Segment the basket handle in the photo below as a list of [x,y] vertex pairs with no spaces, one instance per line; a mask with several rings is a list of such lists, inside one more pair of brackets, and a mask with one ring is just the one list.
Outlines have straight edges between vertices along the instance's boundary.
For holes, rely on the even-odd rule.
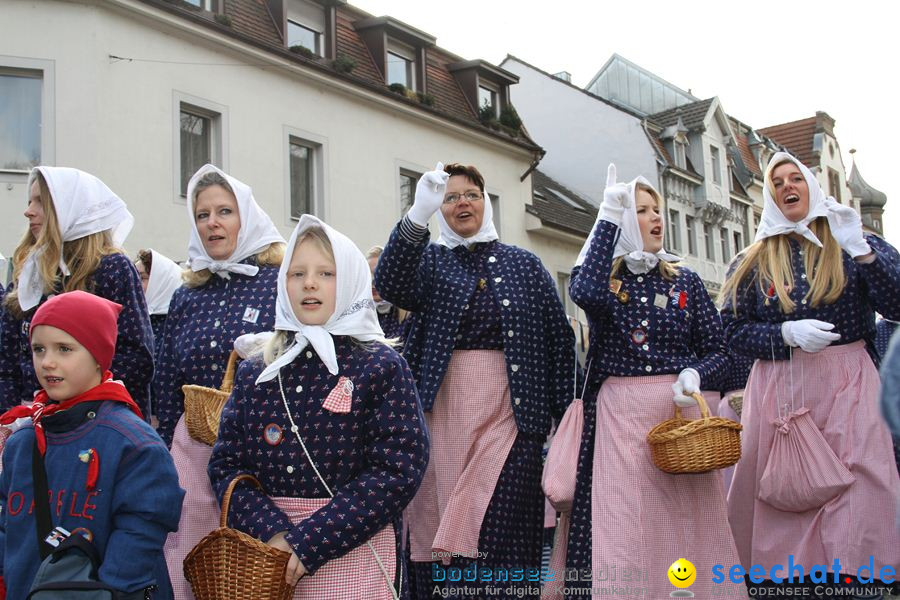
[[[710,416],[709,409],[706,401],[703,395],[698,392],[695,392],[689,395],[696,400],[698,404],[701,414],[701,418],[709,418]],[[675,418],[682,418],[680,407],[677,405],[675,405]]]
[[236,486],[242,481],[246,480],[251,482],[257,486],[262,491],[262,487],[260,483],[254,476],[245,473],[236,476],[229,484],[223,497],[220,519],[220,527],[227,527],[227,518],[231,497]]
[[233,388],[236,371],[236,366],[240,357],[236,350],[231,350],[222,383],[220,389],[223,392],[230,394]]

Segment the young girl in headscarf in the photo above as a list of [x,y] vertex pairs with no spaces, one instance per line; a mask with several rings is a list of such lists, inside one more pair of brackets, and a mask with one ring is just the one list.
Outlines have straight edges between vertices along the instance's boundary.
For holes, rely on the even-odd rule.
[[[891,319],[900,318],[900,254],[884,240],[864,233],[858,213],[825,196],[813,174],[792,155],[776,152],[766,169],[763,214],[755,242],[733,267],[722,289],[722,318],[729,344],[737,352],[757,358],[746,386],[743,408],[742,459],[736,467],[729,495],[729,515],[743,566],[760,565],[768,572],[773,565],[786,564],[790,555],[794,564],[827,566],[831,572],[836,559],[855,582],[855,569],[872,561],[876,575],[883,565],[900,566],[900,537],[890,525],[900,494],[900,481],[892,459],[891,439],[877,408],[879,381],[871,346],[875,331],[874,310]],[[812,461],[832,467],[828,484],[837,484],[829,498],[821,496],[821,474],[796,463],[773,460],[774,471],[767,471],[776,437],[791,434],[810,422],[818,444]],[[769,492],[760,483],[765,474],[778,490],[795,490],[797,482],[809,480],[818,500],[813,503],[798,493],[792,500]]]
[[[661,471],[653,464],[646,434],[659,423],[672,418],[676,403],[687,420],[699,417],[696,401],[689,394],[716,388],[727,361],[718,313],[700,278],[685,267],[672,264],[678,258],[664,251],[663,199],[642,176],[627,184],[616,182],[615,165],[610,165],[607,186],[595,228],[579,259],[584,261],[573,275],[570,289],[573,300],[586,311],[591,323],[591,344],[587,360],[591,378],[607,374],[596,400],[596,433],[593,449],[590,495],[591,523],[581,522],[583,511],[575,513],[569,544],[591,533],[593,588],[606,585],[642,587],[647,598],[663,598],[675,590],[668,575],[675,561],[683,557],[692,562],[698,576],[690,591],[701,598],[744,593],[743,587],[726,582],[717,587],[706,576],[715,564],[733,564],[737,555],[727,521],[725,498],[719,473],[675,475]],[[718,394],[706,396],[712,406]],[[588,501],[576,496],[575,503]],[[588,475],[579,471],[579,480]]]
[[138,271],[147,302],[152,327],[155,340],[161,340],[171,300],[174,293],[182,284],[182,269],[175,262],[154,249],[146,249],[139,252],[135,265]]
[[262,356],[246,360],[240,365],[232,394],[225,407],[208,472],[220,499],[231,480],[241,473],[256,477],[263,490],[243,482],[235,489],[229,518],[236,527],[291,554],[286,576],[288,583],[297,583],[294,599],[388,599],[406,595],[402,558],[399,552],[401,514],[419,486],[428,458],[426,431],[414,380],[403,358],[386,344],[377,320],[371,293],[371,278],[364,256],[349,239],[310,215],[302,216],[293,234],[279,273],[275,331]]
[[181,600],[189,600],[193,597],[188,583],[183,576],[183,560],[191,549],[207,534],[218,526],[219,511],[206,471],[212,447],[190,436],[183,416],[184,402],[183,385],[190,384],[214,388],[220,388],[234,341],[240,335],[270,330],[274,324],[274,311],[278,268],[284,253],[284,240],[269,217],[256,202],[249,186],[212,165],[204,165],[191,178],[187,191],[187,212],[192,227],[188,249],[189,265],[184,272],[184,285],[173,294],[162,339],[159,344],[154,384],[160,435],[171,447],[182,486],[187,490],[179,530],[168,537],[165,551],[176,596]]
[[118,343],[112,367],[143,411],[149,410],[149,386],[153,371],[153,337],[147,307],[137,270],[120,248],[135,221],[124,202],[95,176],[73,168],[40,166],[33,169],[28,182],[29,197],[25,213],[29,226],[13,255],[13,279],[3,300],[0,324],[0,407],[9,408],[30,400],[37,385],[28,342],[28,331],[34,310],[51,296],[73,290],[84,290],[118,303],[123,307],[118,320]]
[[[49,510],[50,522],[40,538],[50,535],[49,527],[65,528],[71,536],[84,536],[102,559],[97,575],[100,582],[118,590],[121,600],[173,599],[162,551],[167,533],[177,528],[183,494],[170,456],[156,432],[143,420],[140,409],[120,381],[115,380],[110,369],[117,342],[116,325],[122,306],[84,291],[72,291],[48,300],[33,314],[28,343],[40,387],[31,407],[17,406],[0,417],[0,423],[8,423],[17,418],[30,417],[29,424],[12,435],[4,451],[0,492],[0,598],[4,584],[10,600],[22,600],[27,596],[44,555],[53,550],[46,544],[38,545],[36,531],[42,525],[37,515],[42,507]],[[31,461],[42,461],[50,496],[37,497]],[[55,597],[79,597],[75,590],[57,591]]]

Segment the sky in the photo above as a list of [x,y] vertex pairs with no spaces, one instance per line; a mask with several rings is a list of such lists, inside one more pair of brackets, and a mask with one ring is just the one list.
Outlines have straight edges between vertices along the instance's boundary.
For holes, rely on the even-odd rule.
[[751,3],[649,0],[614,2],[609,0],[541,2],[530,0],[349,0],[350,4],[378,16],[389,15],[438,38],[437,45],[468,60],[479,58],[498,65],[509,53],[550,73],[570,71],[573,84],[584,87],[615,52],[701,99],[718,96],[726,112],[756,129],[813,116],[823,110],[836,120],[835,130],[848,177],[852,162],[849,150],[855,148],[859,171],[869,184],[888,195],[884,218],[886,239],[900,247],[900,177],[892,155],[899,141],[896,121],[900,81],[900,29],[900,4],[881,1],[783,1],[761,0]]

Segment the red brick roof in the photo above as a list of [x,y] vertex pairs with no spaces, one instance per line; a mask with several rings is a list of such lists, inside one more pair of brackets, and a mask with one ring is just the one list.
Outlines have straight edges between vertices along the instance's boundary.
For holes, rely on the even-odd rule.
[[743,163],[750,172],[761,179],[763,175],[759,165],[750,147],[748,138],[740,124],[735,118],[729,117],[732,126],[732,130],[738,143],[738,147]]
[[817,157],[813,152],[813,140],[816,129],[817,119],[813,117],[760,129],[758,131],[786,148],[804,164],[810,167],[817,165]]
[[338,5],[336,12],[336,52],[352,58],[356,63],[351,73],[339,73],[331,66],[331,61],[317,57],[307,58],[288,50],[265,0],[222,0],[225,15],[231,19],[227,26],[214,20],[215,15],[180,0],[140,0],[165,12],[179,15],[196,24],[205,25],[225,36],[233,37],[257,47],[358,85],[370,91],[389,96],[399,102],[413,105],[425,111],[437,114],[533,151],[541,151],[523,127],[517,138],[506,132],[488,127],[481,123],[476,112],[465,97],[457,81],[447,68],[447,64],[461,61],[460,57],[434,46],[427,48],[426,91],[435,100],[432,107],[390,91],[367,46],[353,26],[354,22],[372,17],[368,13],[350,5]]

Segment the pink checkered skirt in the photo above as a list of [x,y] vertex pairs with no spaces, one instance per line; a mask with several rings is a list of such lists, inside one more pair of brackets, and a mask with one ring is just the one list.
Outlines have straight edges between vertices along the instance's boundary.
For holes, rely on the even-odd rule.
[[178,530],[169,534],[164,547],[164,553],[174,594],[175,600],[193,600],[194,596],[184,574],[183,562],[186,556],[201,539],[214,530],[219,527],[220,509],[208,476],[207,469],[213,447],[193,439],[188,432],[183,414],[175,428],[171,452],[179,479],[179,484],[186,492],[184,497]]
[[[767,571],[772,565],[786,563],[788,556],[793,554],[793,562],[808,567],[814,564],[832,565],[836,558],[844,571],[854,573],[872,557],[876,574],[882,566],[900,567],[900,536],[893,525],[896,505],[900,499],[900,482],[894,462],[890,434],[878,411],[879,375],[862,342],[833,346],[814,354],[794,349],[792,360],[769,361],[757,360],[751,372],[745,391],[742,416],[742,460],[737,464],[729,493],[729,516],[742,563],[762,565]],[[855,476],[855,481],[842,493],[822,506],[803,512],[784,512],[758,499],[759,485],[773,444],[780,405],[790,404],[792,398],[795,411],[805,406],[825,440],[840,461]]]
[[[673,475],[661,471],[653,464],[646,434],[656,425],[674,416],[672,384],[677,380],[674,375],[640,377],[611,377],[604,382],[597,397],[597,414],[591,497],[592,523],[592,567],[594,588],[644,588],[644,593],[625,596],[656,599],[665,598],[676,589],[669,581],[667,573],[671,565],[681,557],[691,561],[699,574],[690,588],[696,598],[746,597],[745,584],[713,584],[711,580],[712,566],[737,564],[738,556],[728,523],[725,496],[719,472]],[[710,406],[718,404],[718,392],[703,392]],[[699,418],[699,410],[695,407],[681,411],[685,418]]]
[[418,562],[428,562],[439,558],[447,565],[452,554],[476,559],[481,526],[501,472],[518,432],[512,410],[503,351],[483,350],[453,351],[447,371],[431,412],[425,415],[431,438],[430,460],[420,488],[405,512],[405,520],[409,523],[411,559]]
[[[389,600],[393,598],[391,590],[396,574],[397,567],[395,534],[393,525],[389,525],[373,536],[369,541],[372,547],[364,543],[342,556],[326,562],[313,574],[301,578],[294,590],[293,600]],[[270,497],[276,507],[283,511],[294,525],[302,522],[331,501],[327,498]],[[378,558],[384,567],[387,578],[378,565]]]

